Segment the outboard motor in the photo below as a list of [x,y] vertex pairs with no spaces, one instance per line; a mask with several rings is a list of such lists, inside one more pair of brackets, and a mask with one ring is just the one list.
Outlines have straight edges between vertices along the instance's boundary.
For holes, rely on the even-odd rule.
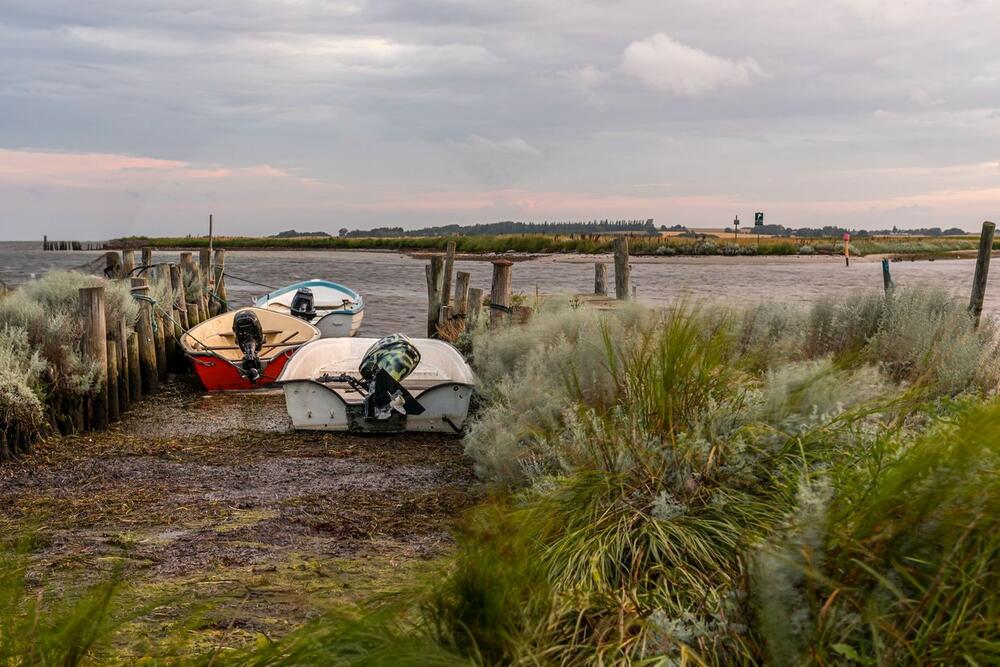
[[314,295],[308,287],[304,287],[297,290],[291,302],[290,311],[292,315],[306,321],[311,321],[316,315],[316,311],[314,307]]
[[410,375],[420,362],[420,353],[408,337],[402,334],[394,334],[376,341],[367,351],[363,357],[359,369],[363,381],[366,386],[367,394],[364,399],[364,416],[367,421],[382,421],[391,417],[394,410],[402,414],[422,414],[426,409],[399,383]]
[[258,318],[252,310],[242,310],[235,314],[233,321],[233,330],[237,344],[244,356],[241,367],[244,374],[253,384],[262,377],[262,368],[259,355],[264,343],[264,337],[262,327]]

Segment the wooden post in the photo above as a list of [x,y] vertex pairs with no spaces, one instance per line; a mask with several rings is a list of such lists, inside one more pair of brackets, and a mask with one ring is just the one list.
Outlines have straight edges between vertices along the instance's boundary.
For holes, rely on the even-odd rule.
[[881,261],[883,281],[884,290],[886,294],[890,293],[894,285],[893,284],[890,271],[889,259],[884,257]]
[[[182,290],[184,295],[188,320],[188,328],[192,328],[201,322],[200,311],[200,295],[199,282],[197,274],[197,267],[193,260],[193,256],[191,252],[184,252],[180,254],[181,266]],[[189,299],[188,293],[193,291],[196,294]]]
[[438,320],[439,326],[444,325],[450,321],[452,309],[451,306],[446,305],[442,305],[440,311]]
[[154,330],[154,337],[156,345],[156,358],[158,379],[162,382],[166,381],[168,374],[168,352],[166,344],[166,321],[160,309],[156,307],[157,304],[151,307],[155,325]]
[[483,300],[483,290],[478,288],[470,288],[468,295],[467,326],[474,326],[478,321],[481,311]]
[[110,279],[119,279],[123,277],[122,266],[121,259],[117,252],[112,251],[108,251],[105,254],[106,269],[105,267],[105,276]]
[[135,254],[133,250],[129,249],[124,249],[121,251],[122,257],[122,269],[124,278],[130,278],[134,276],[134,271],[136,267]]
[[454,267],[456,244],[455,240],[450,240],[447,245],[445,257],[444,276],[442,291],[442,305],[448,306],[451,304],[452,288],[452,278]]
[[151,274],[153,262],[153,249],[150,247],[143,247],[141,250],[141,266],[144,267],[144,273],[141,274],[149,278]]
[[509,319],[511,302],[511,292],[512,262],[508,260],[497,260],[492,262],[493,266],[493,271],[490,302],[490,328],[496,328]]
[[455,316],[464,318],[468,310],[468,294],[470,275],[468,272],[460,271],[457,274],[453,312]]
[[107,348],[108,372],[107,390],[108,400],[108,418],[109,422],[118,422],[120,417],[119,378],[119,353],[115,340],[110,339],[106,341]]
[[177,325],[175,328],[175,335],[179,338],[183,331],[189,329],[188,320],[187,305],[184,293],[184,286],[181,267],[173,263],[169,263],[169,268],[171,283],[171,287],[176,296],[175,308]]
[[594,295],[607,296],[607,265],[598,261],[595,265],[595,272]]
[[113,333],[113,338],[115,342],[118,353],[118,367],[119,373],[118,382],[119,404],[119,410],[121,414],[127,412],[131,404],[131,396],[129,372],[129,363],[128,358],[129,350],[127,342],[128,338],[127,323],[122,318]]
[[210,249],[201,249],[199,252],[199,266],[201,274],[202,283],[203,305],[205,309],[205,319],[219,313],[213,308],[214,304],[211,298],[211,293],[214,288],[214,279],[212,271],[212,253]]
[[[157,393],[159,384],[155,334],[153,330],[153,316],[151,304],[144,299],[139,299],[140,313],[136,329],[139,339],[139,355],[142,384],[142,394],[147,395]],[[136,296],[149,297],[148,281],[144,278],[131,278],[132,292]]]
[[427,337],[436,337],[438,320],[442,303],[444,271],[444,257],[436,256],[431,258],[425,269],[425,274],[427,282],[428,298],[427,323]]
[[107,428],[108,420],[108,372],[107,335],[105,315],[105,295],[103,286],[79,288],[79,313],[83,326],[82,339],[81,337],[83,357],[96,364],[98,370],[97,385],[92,398],[93,417],[91,421],[91,429],[102,430]]
[[225,284],[224,270],[225,266],[225,249],[217,249],[214,255],[214,270],[215,292],[218,297],[216,301],[218,308],[217,312],[228,312],[227,294]]
[[141,358],[139,340],[140,337],[137,331],[131,331],[127,337],[129,388],[129,401],[132,405],[143,397],[142,386]]
[[43,235],[43,251],[47,251],[49,250],[49,246],[48,242],[47,235]]
[[614,245],[615,279],[616,299],[621,300],[628,300],[630,289],[629,285],[630,275],[628,237],[621,235],[615,238]]
[[986,289],[990,261],[991,257],[995,227],[993,222],[987,221],[983,223],[977,257],[972,293],[969,307],[977,327],[980,321]]

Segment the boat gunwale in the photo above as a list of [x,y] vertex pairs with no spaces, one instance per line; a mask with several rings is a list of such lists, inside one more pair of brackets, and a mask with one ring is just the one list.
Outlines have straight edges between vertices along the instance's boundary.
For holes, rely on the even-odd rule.
[[365,303],[362,295],[350,288],[336,282],[319,279],[312,279],[298,282],[268,293],[256,299],[254,305],[261,308],[267,309],[267,302],[302,287],[331,287],[354,297],[354,308],[326,311],[324,316],[336,314],[356,314],[364,309]]

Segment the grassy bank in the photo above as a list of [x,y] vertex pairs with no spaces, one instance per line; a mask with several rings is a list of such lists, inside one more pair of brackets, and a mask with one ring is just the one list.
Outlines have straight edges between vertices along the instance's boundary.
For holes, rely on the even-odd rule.
[[[531,235],[373,238],[291,238],[223,237],[214,239],[216,246],[231,249],[331,249],[348,250],[443,251],[450,240],[455,240],[457,252],[475,254],[515,252],[520,253],[566,253],[595,254],[613,252],[614,235]],[[630,251],[637,255],[684,256],[715,255],[835,255],[843,253],[843,243],[838,239],[799,239],[776,237],[707,238],[703,240],[661,236],[638,236],[630,238]],[[951,252],[977,249],[977,240],[962,238],[928,238],[907,239],[865,239],[851,242],[852,254],[944,255]],[[162,249],[194,249],[208,247],[208,237],[186,238],[164,238],[131,237],[110,242],[113,248],[150,246]]]
[[[1000,406],[991,398],[1000,379],[994,323],[975,328],[963,305],[936,291],[900,291],[820,302],[806,309],[767,304],[745,310],[722,310],[683,303],[664,313],[633,307],[612,313],[554,307],[518,329],[466,336],[481,385],[482,407],[464,445],[490,495],[461,522],[454,554],[433,575],[392,596],[372,599],[362,609],[325,616],[282,639],[264,639],[254,647],[186,657],[193,664],[321,665],[540,664],[876,665],[995,664],[1000,658],[1000,569]],[[0,638],[30,622],[30,588],[5,585],[12,603],[0,615]],[[113,658],[114,619],[132,614],[110,600],[101,629],[79,654]],[[51,632],[52,646],[73,641]],[[23,657],[28,648],[18,644],[9,655]]]

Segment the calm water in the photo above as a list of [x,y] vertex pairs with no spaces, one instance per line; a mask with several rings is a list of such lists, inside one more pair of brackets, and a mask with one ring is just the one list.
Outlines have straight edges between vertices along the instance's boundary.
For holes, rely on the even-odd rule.
[[[881,287],[881,265],[873,261],[856,261],[847,269],[839,258],[634,258],[633,281],[641,301],[662,305],[682,295],[705,297],[728,302],[753,302],[768,299],[807,302],[821,296]],[[362,335],[376,336],[398,331],[413,335],[423,335],[426,313],[425,261],[396,253],[333,251],[228,251],[226,272],[274,287],[314,277],[340,282],[362,293],[367,303]],[[514,290],[532,296],[537,286],[541,293],[581,293],[593,291],[593,258],[570,256],[540,258],[516,263],[513,272]],[[11,287],[51,269],[86,269],[95,264],[103,265],[102,251],[42,252],[38,242],[0,242],[0,279]],[[943,260],[892,263],[893,278],[900,285],[930,284],[942,286],[964,297],[969,292],[974,268],[973,260]],[[491,266],[488,261],[456,261],[456,269],[471,272],[471,286],[489,289]],[[240,306],[269,290],[230,278],[227,283],[229,299]],[[991,277],[986,310],[1000,314],[1000,286]],[[153,253],[155,262],[178,261],[179,251]]]

